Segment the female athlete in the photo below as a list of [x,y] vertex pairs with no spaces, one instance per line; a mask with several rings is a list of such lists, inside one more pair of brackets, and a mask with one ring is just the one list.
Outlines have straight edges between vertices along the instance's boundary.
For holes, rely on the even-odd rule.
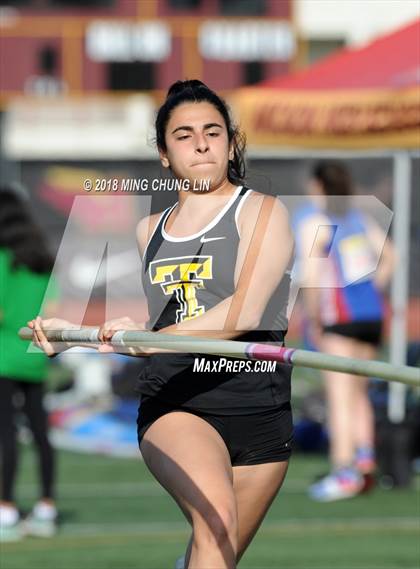
[[[277,198],[263,195],[244,186],[244,145],[242,137],[233,124],[226,105],[220,97],[200,81],[192,80],[173,84],[156,118],[156,138],[161,164],[190,190],[179,191],[177,203],[163,212],[143,219],[138,226],[138,241],[143,259],[142,279],[149,307],[149,320],[146,327],[156,332],[211,338],[266,342],[282,344],[287,329],[286,310],[290,264],[293,242],[285,209]],[[139,379],[140,403],[138,423],[139,446],[145,462],[153,475],[175,500],[192,527],[192,534],[183,563],[190,569],[234,568],[250,543],[284,480],[291,451],[292,423],[290,404],[290,366],[277,364],[272,371],[261,371],[258,363],[212,356],[173,353],[140,347],[135,354],[148,357],[147,364]],[[108,343],[117,330],[139,329],[144,326],[126,317],[105,323],[100,329],[101,351],[114,351]],[[51,355],[54,348],[47,342],[42,329],[55,324],[37,319],[31,322],[38,343]]]

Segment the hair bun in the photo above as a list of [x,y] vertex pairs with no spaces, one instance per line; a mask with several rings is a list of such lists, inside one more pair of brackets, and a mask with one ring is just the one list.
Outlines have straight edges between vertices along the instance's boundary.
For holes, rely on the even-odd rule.
[[167,98],[178,94],[186,90],[194,90],[199,88],[203,88],[208,89],[208,88],[204,83],[199,80],[193,79],[195,80],[187,80],[183,81],[179,80],[172,84],[167,93]]

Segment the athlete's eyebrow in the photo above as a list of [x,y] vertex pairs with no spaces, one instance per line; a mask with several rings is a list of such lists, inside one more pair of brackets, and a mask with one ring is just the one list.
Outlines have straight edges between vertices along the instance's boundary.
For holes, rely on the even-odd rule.
[[[181,130],[185,130],[191,132],[194,130],[193,127],[185,125],[186,126],[180,126],[173,130],[171,134],[175,134],[177,131]],[[219,128],[223,128],[223,126],[217,123],[208,123],[204,125],[204,130],[206,130],[210,128],[218,127]]]

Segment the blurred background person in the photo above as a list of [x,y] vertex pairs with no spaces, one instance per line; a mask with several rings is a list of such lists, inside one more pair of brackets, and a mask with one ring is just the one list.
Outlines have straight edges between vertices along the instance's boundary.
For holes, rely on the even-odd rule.
[[[305,250],[311,253],[303,258],[303,278],[307,285],[304,295],[304,307],[311,340],[321,351],[339,356],[362,359],[375,359],[381,341],[384,315],[383,290],[391,277],[394,265],[394,249],[377,223],[352,205],[353,183],[348,168],[338,161],[324,161],[315,165],[309,185],[310,194],[316,197],[314,213],[304,217],[298,230]],[[324,371],[329,432],[331,473],[319,480],[309,488],[310,497],[319,501],[331,501],[355,496],[372,485],[375,468],[374,435],[374,413],[368,394],[368,378],[328,371]],[[371,266],[374,256],[380,259],[377,269],[366,277],[367,267]],[[317,265],[316,258],[328,263],[326,272]]]
[[[0,541],[12,541],[20,539],[24,533],[48,537],[55,533],[57,513],[54,501],[54,451],[48,439],[48,417],[43,405],[43,389],[47,374],[48,358],[42,353],[26,353],[30,342],[23,342],[17,335],[18,330],[35,313],[39,313],[53,266],[53,260],[48,251],[43,236],[33,220],[25,202],[14,187],[0,187],[0,442],[1,466]],[[23,524],[15,498],[15,485],[18,462],[18,437],[16,421],[17,413],[21,410],[25,413],[34,442],[39,463],[40,498]]]

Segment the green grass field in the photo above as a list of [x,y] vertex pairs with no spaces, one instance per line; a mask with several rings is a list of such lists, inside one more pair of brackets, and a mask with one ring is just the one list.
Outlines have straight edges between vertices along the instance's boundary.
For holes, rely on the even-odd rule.
[[[59,505],[61,520],[59,536],[46,540],[29,538],[14,544],[1,545],[0,569],[172,569],[175,560],[183,551],[189,536],[189,529],[177,507],[151,476],[141,460],[126,460],[64,452],[59,452]],[[305,492],[308,483],[327,467],[325,459],[304,457],[296,454],[293,458],[286,482],[255,539],[240,563],[239,568],[268,569],[387,569],[418,568],[420,564],[419,484],[411,490],[376,490],[371,494],[345,502],[318,505],[307,498]],[[25,450],[22,454],[18,493],[22,510],[28,510],[36,497],[35,463],[31,452]]]

